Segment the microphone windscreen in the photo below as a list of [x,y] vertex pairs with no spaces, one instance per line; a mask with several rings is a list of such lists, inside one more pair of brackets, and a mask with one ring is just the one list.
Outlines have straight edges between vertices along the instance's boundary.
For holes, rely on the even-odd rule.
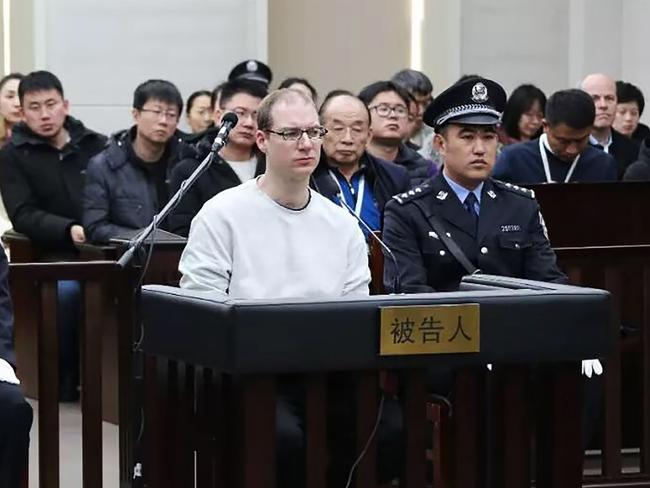
[[233,127],[237,126],[238,120],[238,116],[233,112],[227,112],[223,117],[221,121],[222,126],[223,125],[230,125]]

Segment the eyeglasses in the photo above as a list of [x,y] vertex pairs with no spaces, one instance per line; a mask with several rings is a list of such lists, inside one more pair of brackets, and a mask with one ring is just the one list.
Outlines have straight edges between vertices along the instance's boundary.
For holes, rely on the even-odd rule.
[[139,109],[140,112],[150,113],[154,115],[156,118],[160,118],[163,116],[170,119],[175,120],[178,118],[178,113],[174,111],[170,110],[148,109]]
[[392,113],[398,118],[403,118],[408,116],[408,110],[405,106],[401,105],[397,105],[392,107],[386,104],[380,104],[373,106],[369,107],[370,110],[375,110],[377,114],[381,117],[389,117]]
[[[252,111],[242,108],[238,107],[230,110],[236,114],[239,120],[243,120],[250,116],[253,121],[257,120],[258,111],[256,110]],[[220,107],[224,110],[229,110],[224,107]]]
[[267,129],[266,132],[267,132],[281,136],[285,141],[297,141],[301,139],[303,134],[306,134],[310,140],[322,139],[324,135],[329,131],[323,127],[311,127],[306,129],[294,128],[289,128],[278,131]]

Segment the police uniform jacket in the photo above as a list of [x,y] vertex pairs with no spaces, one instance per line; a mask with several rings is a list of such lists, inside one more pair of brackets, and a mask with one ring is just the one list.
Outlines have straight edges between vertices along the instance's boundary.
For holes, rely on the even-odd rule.
[[462,277],[468,273],[445,246],[430,222],[431,216],[436,216],[448,234],[462,250],[473,265],[485,273],[543,281],[564,283],[567,279],[556,266],[556,257],[550,246],[537,202],[532,191],[491,179],[485,181],[482,189],[478,228],[475,232],[471,216],[440,173],[430,181],[408,192],[397,195],[388,203],[385,210],[383,240],[396,256],[397,270],[390,260],[385,260],[384,282],[388,291],[393,291],[394,274],[399,273],[402,291],[408,293],[457,290]]

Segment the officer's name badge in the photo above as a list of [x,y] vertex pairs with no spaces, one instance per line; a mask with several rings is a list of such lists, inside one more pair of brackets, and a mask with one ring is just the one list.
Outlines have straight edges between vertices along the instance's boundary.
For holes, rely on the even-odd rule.
[[522,231],[520,225],[502,225],[501,228],[501,232],[505,233],[512,232],[518,232]]

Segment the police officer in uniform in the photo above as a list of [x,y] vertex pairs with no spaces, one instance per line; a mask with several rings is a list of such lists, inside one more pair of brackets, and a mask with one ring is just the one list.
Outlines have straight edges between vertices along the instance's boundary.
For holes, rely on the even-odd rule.
[[[496,159],[497,139],[496,126],[506,101],[505,91],[496,81],[475,77],[460,81],[440,94],[424,113],[424,122],[435,128],[434,146],[445,162],[442,172],[427,182],[407,192],[395,196],[385,207],[383,240],[395,253],[397,269],[389,259],[385,263],[384,281],[388,291],[400,291],[408,293],[457,290],[463,276],[479,269],[484,273],[560,283],[566,282],[566,277],[557,267],[555,254],[551,248],[538,204],[531,190],[491,179],[490,175]],[[393,290],[396,282],[401,284],[401,290]]]

